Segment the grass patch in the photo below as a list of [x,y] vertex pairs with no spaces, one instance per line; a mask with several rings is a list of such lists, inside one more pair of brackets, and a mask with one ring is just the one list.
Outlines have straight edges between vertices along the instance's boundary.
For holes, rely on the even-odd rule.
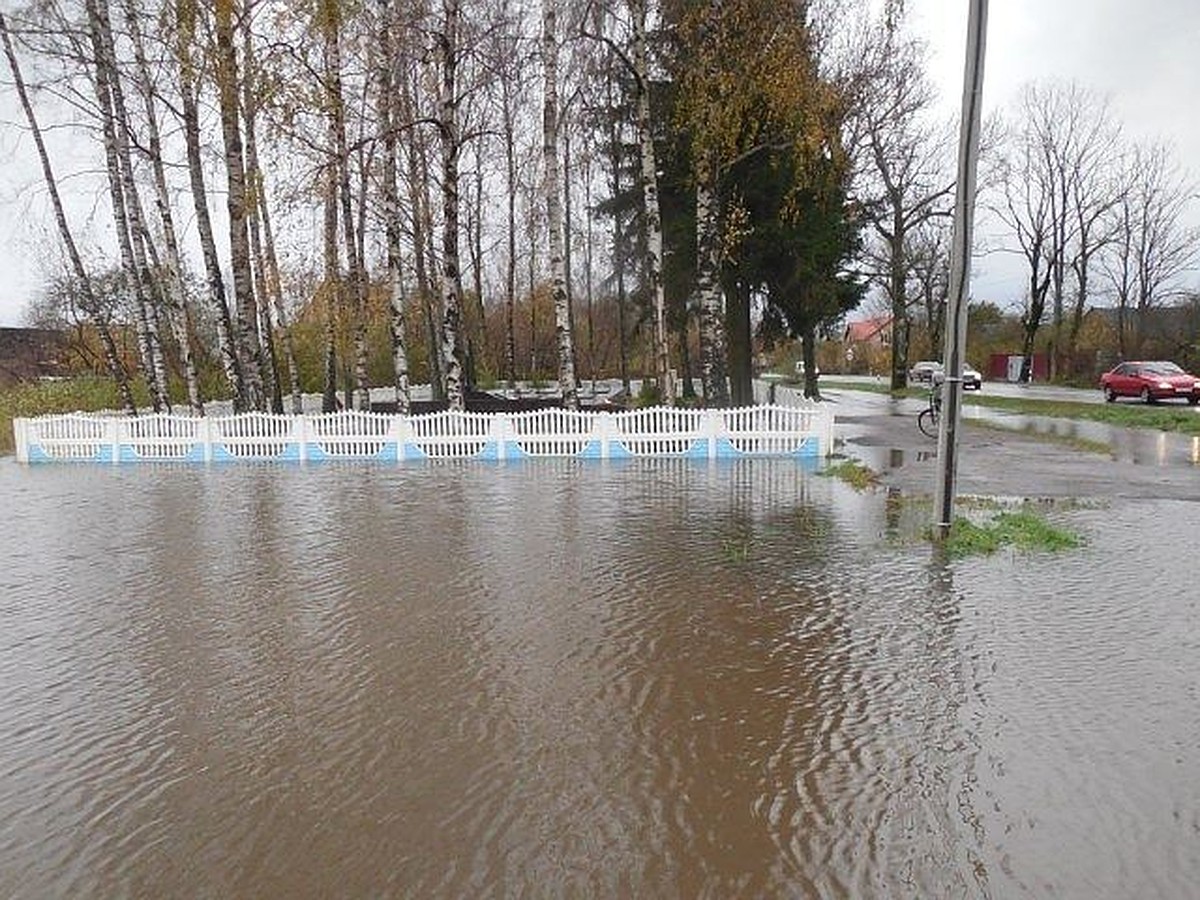
[[1114,404],[1094,404],[1073,402],[987,396],[973,394],[966,402],[974,405],[1045,417],[1093,421],[1125,428],[1141,428],[1200,436],[1200,416],[1190,406],[1141,406]]
[[[0,455],[12,454],[15,450],[12,419],[17,418],[28,418],[40,415],[121,408],[121,402],[114,380],[104,377],[79,377],[70,379],[20,384],[0,392]],[[149,398],[143,385],[139,383],[133,385],[135,400],[141,408],[149,404]]]
[[977,523],[965,518],[956,518],[943,545],[948,557],[959,558],[975,555],[990,555],[1005,547],[1010,546],[1022,551],[1058,552],[1078,548],[1083,541],[1073,533],[1057,528],[1032,511],[1020,510],[1011,512],[1002,512],[989,522]]
[[729,563],[744,563],[749,560],[751,551],[751,544],[749,538],[739,538],[737,539],[728,539],[722,540],[722,555],[725,561]]
[[872,487],[878,483],[879,478],[878,474],[868,467],[854,460],[847,459],[819,471],[820,476],[834,477],[850,485],[860,492]]

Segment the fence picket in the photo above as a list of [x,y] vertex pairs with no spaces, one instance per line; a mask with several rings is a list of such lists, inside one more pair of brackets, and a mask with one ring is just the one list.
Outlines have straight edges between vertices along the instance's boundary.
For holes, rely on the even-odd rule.
[[776,456],[832,452],[833,416],[820,406],[809,404],[718,410],[659,408],[599,413],[552,409],[497,414],[446,411],[412,417],[352,411],[297,416],[251,413],[203,418],[157,414],[138,418],[73,414],[14,420],[18,462],[83,461],[187,461],[369,459],[405,460],[413,457],[435,459],[538,457]]

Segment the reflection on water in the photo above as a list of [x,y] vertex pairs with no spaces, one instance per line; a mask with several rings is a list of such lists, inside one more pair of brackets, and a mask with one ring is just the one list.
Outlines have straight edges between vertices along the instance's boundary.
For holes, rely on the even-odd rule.
[[1132,429],[1083,420],[1063,419],[1010,413],[986,407],[965,406],[964,416],[996,423],[1008,428],[1100,443],[1109,446],[1114,459],[1123,462],[1155,466],[1200,465],[1200,437],[1146,429]]
[[[1199,642],[1187,565],[1168,542],[1144,548],[1132,567],[1110,509],[1066,512],[1090,543],[1071,558],[1009,556],[939,567],[921,546],[894,540],[906,512],[901,497],[862,494],[785,462],[580,464],[565,462],[507,465],[256,467],[0,468],[0,489],[11,501],[0,592],[0,844],[0,896],[797,896],[1187,896],[1200,873]],[[1128,527],[1197,527],[1196,505],[1155,503],[1124,507]]]

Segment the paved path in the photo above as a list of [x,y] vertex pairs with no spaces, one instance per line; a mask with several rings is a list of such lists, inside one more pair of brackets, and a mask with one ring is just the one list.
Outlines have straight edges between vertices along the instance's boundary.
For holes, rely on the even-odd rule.
[[[1115,449],[1109,454],[1084,451],[1063,442],[969,425],[963,431],[960,445],[958,491],[964,495],[1041,498],[1156,498],[1200,501],[1200,438],[1053,420],[1039,420],[1036,425],[1062,426],[1062,432],[1110,444]],[[937,477],[936,441],[922,435],[915,422],[922,403],[917,399],[894,400],[887,396],[847,390],[829,390],[825,397],[834,404],[838,438],[844,442],[843,451],[881,473],[884,484],[914,495],[932,495]]]

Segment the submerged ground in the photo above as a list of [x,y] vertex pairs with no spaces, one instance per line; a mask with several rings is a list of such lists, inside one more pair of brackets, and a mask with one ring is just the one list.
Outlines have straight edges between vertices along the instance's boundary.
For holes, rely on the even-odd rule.
[[1043,505],[1046,517],[1085,537],[1082,548],[1059,554],[1006,552],[947,564],[921,540],[932,482],[931,443],[915,429],[915,401],[835,395],[846,450],[883,471],[882,486],[862,493],[789,460],[692,463],[679,461],[181,466],[22,466],[0,459],[0,494],[8,500],[0,597],[0,896],[163,896],[1144,897],[1190,897],[1200,871],[1200,640],[1194,567],[1200,474],[1173,442],[1103,456],[1040,440],[969,428],[961,455],[963,491],[1005,497],[1072,497]]

